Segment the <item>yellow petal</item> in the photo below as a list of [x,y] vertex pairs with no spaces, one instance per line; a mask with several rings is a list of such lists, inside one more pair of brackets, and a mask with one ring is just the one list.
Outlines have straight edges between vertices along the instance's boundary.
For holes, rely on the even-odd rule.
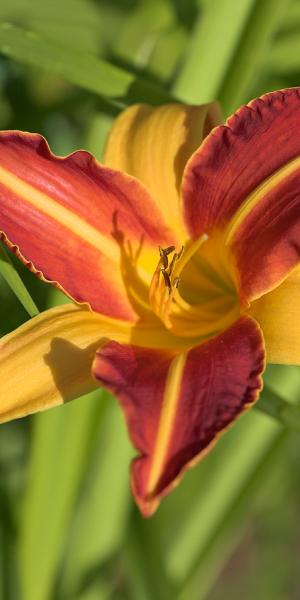
[[[86,393],[95,388],[96,384],[90,374],[90,366],[95,352],[104,336],[109,333],[109,320],[101,317],[85,308],[79,308],[71,304],[49,310],[34,318],[0,340],[0,421],[2,422],[54,406]],[[126,339],[126,331],[120,329],[120,336]]]
[[124,343],[130,343],[144,347],[176,347],[176,338],[163,329],[158,320],[132,327],[128,322],[109,318],[90,311],[86,308],[69,304],[51,309],[34,318],[0,340],[0,422],[17,418],[67,402],[96,388],[99,384],[91,377],[91,366],[96,350],[109,339]]
[[298,266],[279,287],[259,299],[251,304],[250,313],[259,323],[263,331],[266,347],[267,361],[271,363],[300,365],[300,286],[300,266]]
[[117,118],[108,138],[104,160],[105,164],[115,169],[125,171],[142,181],[151,192],[164,215],[167,223],[180,235],[185,236],[185,230],[181,217],[179,198],[180,185],[184,168],[192,153],[196,150],[210,130],[221,121],[218,105],[214,103],[201,106],[190,106],[178,104],[171,104],[158,107],[152,107],[148,105],[135,105],[127,109]]

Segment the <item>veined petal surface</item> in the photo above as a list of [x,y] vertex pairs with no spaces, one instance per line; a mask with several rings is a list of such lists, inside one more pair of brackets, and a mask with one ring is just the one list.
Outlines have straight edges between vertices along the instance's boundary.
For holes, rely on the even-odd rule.
[[204,232],[209,233],[216,229],[224,230],[224,243],[230,247],[236,260],[240,281],[241,300],[250,301],[275,288],[296,265],[300,257],[300,95],[299,87],[268,94],[239,109],[228,121],[226,125],[215,129],[206,139],[200,148],[193,156],[186,167],[182,190],[185,207],[185,217],[188,229],[194,238]]
[[251,304],[249,314],[256,319],[262,328],[266,347],[266,354],[267,362],[281,364],[300,365],[300,304],[299,300],[300,296],[300,267],[297,267],[286,279],[280,286],[262,297]]
[[58,283],[66,293],[78,302],[86,302],[96,311],[114,317],[133,320],[137,317],[128,296],[124,274],[136,269],[134,256],[144,257],[142,277],[151,278],[157,256],[152,246],[174,243],[174,239],[165,223],[159,210],[144,187],[128,175],[103,167],[88,152],[78,151],[65,158],[60,158],[52,154],[45,140],[40,135],[17,132],[1,132],[0,137],[0,231],[5,242],[27,266],[47,280]]
[[261,374],[264,368],[264,349],[262,335],[255,321],[245,315],[224,333],[199,346],[182,352],[151,350],[111,342],[101,348],[94,361],[93,372],[100,382],[117,396],[123,408],[131,438],[140,455],[134,462],[132,468],[132,487],[137,502],[144,516],[150,516],[157,507],[162,496],[172,489],[187,468],[196,462],[204,455],[220,434],[241,413],[255,401],[261,388]]
[[182,236],[186,238],[186,233],[183,225],[179,200],[181,180],[185,165],[192,154],[212,128],[222,121],[217,103],[213,103],[200,106],[191,106],[179,104],[171,104],[158,107],[142,104],[132,106],[125,110],[116,120],[108,138],[105,154],[105,164],[113,168],[124,171],[136,177],[145,184],[152,194],[162,212],[167,223]]
[[[97,349],[110,339],[126,344],[133,343],[137,346],[156,348],[176,348],[176,339],[155,320],[144,322],[134,326],[128,322],[103,316],[91,311],[86,307],[80,307],[72,304],[68,304],[48,310],[27,322],[11,333],[0,339],[0,422],[18,418],[34,412],[40,411],[71,400],[92,390],[100,384],[91,376],[91,367]],[[180,339],[177,347],[180,348]]]
[[97,386],[91,375],[91,365],[96,350],[105,338],[110,335],[125,342],[131,338],[129,324],[103,318],[85,308],[70,304],[51,309],[30,320],[16,330],[0,339],[0,422],[24,416],[68,401],[92,390]]

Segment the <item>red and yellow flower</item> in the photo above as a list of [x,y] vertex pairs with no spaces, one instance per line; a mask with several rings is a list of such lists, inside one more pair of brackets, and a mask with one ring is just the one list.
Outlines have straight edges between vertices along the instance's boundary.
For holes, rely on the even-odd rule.
[[202,457],[226,428],[259,397],[266,355],[268,362],[300,364],[300,89],[292,89],[265,95],[238,110],[225,124],[217,127],[218,113],[215,105],[192,107],[177,104],[154,108],[142,105],[130,107],[117,119],[107,143],[104,166],[83,150],[64,158],[55,157],[41,135],[11,131],[0,133],[0,227],[2,240],[38,277],[55,285],[75,301],[45,312],[1,339],[0,384],[1,395],[0,418],[4,421],[66,402],[102,384],[116,395],[123,408],[131,438],[139,453],[132,466],[132,489],[143,515],[151,515],[162,497],[175,485],[186,469]]

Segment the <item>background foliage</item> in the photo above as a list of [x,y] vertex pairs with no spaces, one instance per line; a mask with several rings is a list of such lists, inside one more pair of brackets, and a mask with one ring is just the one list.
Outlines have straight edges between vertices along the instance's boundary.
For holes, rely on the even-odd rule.
[[[144,521],[133,506],[128,487],[128,464],[133,453],[127,439],[122,418],[115,401],[100,391],[46,414],[0,426],[0,598],[4,600],[206,600],[299,599],[300,487],[300,458],[299,421],[300,374],[297,368],[269,367],[265,377],[268,387],[257,409],[246,415],[225,436],[206,460],[191,472],[150,521]],[[54,151],[64,154],[84,146],[101,159],[105,136],[114,117],[124,106],[137,101],[160,103],[173,96],[187,102],[200,103],[218,98],[226,115],[259,93],[300,84],[300,2],[296,0],[50,0],[0,0],[0,127],[37,131],[46,135]],[[40,310],[64,301],[64,297],[38,281],[0,249],[0,334],[10,331]]]

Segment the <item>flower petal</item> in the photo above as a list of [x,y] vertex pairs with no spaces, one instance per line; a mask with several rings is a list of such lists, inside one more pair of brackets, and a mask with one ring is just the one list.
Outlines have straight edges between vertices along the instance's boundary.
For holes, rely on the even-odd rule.
[[0,422],[24,416],[69,401],[99,386],[91,375],[91,366],[97,349],[109,339],[124,343],[133,343],[138,346],[157,347],[167,348],[176,346],[176,339],[156,321],[144,322],[135,326],[127,322],[102,316],[84,307],[69,304],[51,309],[30,320],[16,330],[0,339]]
[[[133,256],[138,250],[143,272],[140,276],[150,280],[157,258],[152,246],[174,243],[174,239],[165,225],[162,216],[146,190],[139,182],[125,174],[103,167],[87,152],[79,151],[65,158],[59,158],[52,154],[46,142],[40,135],[17,132],[2,132],[0,136],[0,231],[5,242],[31,270],[35,271],[42,278],[56,283],[77,302],[87,302],[94,310],[110,316],[136,320],[136,314],[129,299],[123,280],[124,270],[135,267]],[[129,243],[131,252],[126,248]]]
[[0,340],[0,422],[16,418],[66,402],[95,388],[96,384],[89,372],[95,352],[104,337],[114,334],[115,339],[126,341],[130,339],[130,328],[128,324],[111,319],[105,318],[84,308],[69,304],[51,309],[34,318]]
[[266,356],[269,363],[300,365],[300,304],[299,300],[300,296],[300,267],[297,267],[281,285],[271,292],[252,303],[249,314],[256,319],[262,328],[266,346]]
[[179,104],[172,104],[155,107],[147,105],[134,105],[127,109],[117,118],[109,136],[105,153],[105,164],[113,168],[122,170],[136,177],[143,182],[152,193],[164,215],[166,222],[180,234],[184,236],[184,230],[179,203],[179,193],[182,176],[186,162],[212,128],[222,121],[217,103],[200,106],[190,106]]
[[205,141],[187,165],[183,186],[186,222],[192,236],[196,237],[205,231],[209,232],[217,228],[224,230],[225,243],[231,248],[237,262],[242,300],[252,300],[272,289],[282,281],[299,260],[300,254],[299,236],[300,232],[300,96],[299,87],[266,95],[243,107],[229,119],[226,126],[217,128]]
[[148,517],[155,511],[162,496],[172,489],[187,468],[193,464],[205,454],[224,429],[246,408],[256,400],[262,384],[261,375],[264,368],[264,355],[263,340],[257,324],[248,317],[243,317],[221,335],[188,351],[178,353],[125,346],[112,342],[107,344],[98,352],[93,365],[93,371],[98,380],[118,397],[123,408],[132,440],[141,455],[134,461],[132,469],[132,482],[134,495],[143,514]]

